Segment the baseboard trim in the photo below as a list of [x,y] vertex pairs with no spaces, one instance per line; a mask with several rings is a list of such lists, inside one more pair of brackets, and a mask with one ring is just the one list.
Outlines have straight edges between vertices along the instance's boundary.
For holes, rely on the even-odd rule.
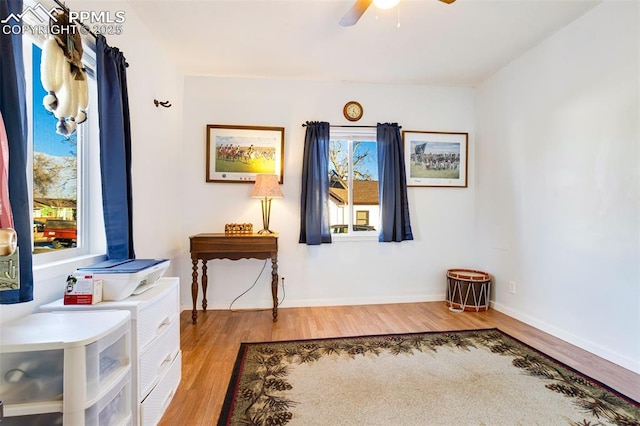
[[490,305],[493,309],[538,329],[560,339],[620,366],[636,373],[640,374],[640,362],[610,350],[602,346],[568,332],[539,319],[510,308],[507,306],[491,301]]
[[[446,298],[445,293],[440,294],[430,294],[394,296],[382,295],[378,297],[364,298],[360,297],[349,299],[342,298],[338,299],[311,299],[297,300],[287,299],[279,308],[298,307],[340,306],[350,306],[401,303],[444,302]],[[255,302],[250,301],[244,304],[239,301],[233,304],[233,309],[267,309],[272,306],[257,306]],[[229,308],[228,304],[224,305],[217,303],[212,304],[209,300],[208,310],[226,310]],[[181,310],[193,310],[192,305],[183,305],[181,305]],[[201,309],[200,304],[199,300],[197,309]]]
[[359,298],[346,299],[342,298],[338,300],[334,299],[292,300],[287,303],[288,306],[294,307],[334,306],[348,306],[369,305],[399,303],[412,303],[445,301],[445,293],[441,294],[432,294],[393,296],[383,296],[367,298],[357,297]]

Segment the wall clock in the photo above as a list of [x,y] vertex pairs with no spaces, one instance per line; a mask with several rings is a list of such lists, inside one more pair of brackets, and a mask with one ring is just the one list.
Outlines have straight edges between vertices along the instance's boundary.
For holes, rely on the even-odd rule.
[[355,101],[350,101],[345,104],[343,109],[343,113],[346,119],[350,121],[357,121],[362,118],[363,114],[363,108],[361,104]]

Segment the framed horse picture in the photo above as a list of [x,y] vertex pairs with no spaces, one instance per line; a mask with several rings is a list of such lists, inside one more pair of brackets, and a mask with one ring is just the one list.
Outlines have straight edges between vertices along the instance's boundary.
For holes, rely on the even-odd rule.
[[283,184],[284,160],[284,127],[245,126],[237,125],[207,125],[206,150],[206,182],[253,183],[257,174],[276,174],[279,178],[279,183]]

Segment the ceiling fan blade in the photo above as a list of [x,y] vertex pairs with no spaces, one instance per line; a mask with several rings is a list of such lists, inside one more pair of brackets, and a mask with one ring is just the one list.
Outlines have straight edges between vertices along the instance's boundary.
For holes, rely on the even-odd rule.
[[451,4],[457,0],[440,0],[440,1],[445,3],[447,4]]
[[356,0],[351,8],[338,23],[342,26],[346,27],[355,25],[370,5],[372,2],[372,0]]

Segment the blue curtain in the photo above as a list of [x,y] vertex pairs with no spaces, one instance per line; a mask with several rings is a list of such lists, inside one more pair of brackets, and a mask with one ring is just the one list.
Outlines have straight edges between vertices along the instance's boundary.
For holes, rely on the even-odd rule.
[[[29,202],[29,194],[26,169],[27,161],[27,140],[26,87],[21,35],[6,35],[3,30],[0,36],[0,108],[5,124],[9,147],[9,196],[13,214],[14,226],[18,236],[20,284],[20,289],[0,291],[0,302],[5,304],[27,302],[33,300],[33,283],[31,238],[32,234],[31,215],[31,206]],[[23,5],[22,0],[1,0],[0,5],[0,17],[7,17],[11,14],[18,15],[22,13]],[[9,24],[15,24],[12,20]]]
[[108,46],[104,36],[98,35],[96,42],[96,55],[100,136],[100,158],[105,229],[107,242],[107,255],[109,259],[135,259],[133,240],[132,217],[131,149],[130,121],[126,75],[127,63],[123,54],[119,49]]
[[307,122],[303,159],[301,202],[300,237],[299,242],[311,245],[318,245],[324,243],[331,243],[328,202],[329,194],[329,180],[328,167],[330,132],[329,122]]
[[403,148],[400,132],[400,127],[395,123],[377,124],[378,169],[379,175],[379,193],[381,222],[382,226],[379,235],[379,242],[399,242],[405,240],[413,240],[410,222],[406,184],[406,177]]

